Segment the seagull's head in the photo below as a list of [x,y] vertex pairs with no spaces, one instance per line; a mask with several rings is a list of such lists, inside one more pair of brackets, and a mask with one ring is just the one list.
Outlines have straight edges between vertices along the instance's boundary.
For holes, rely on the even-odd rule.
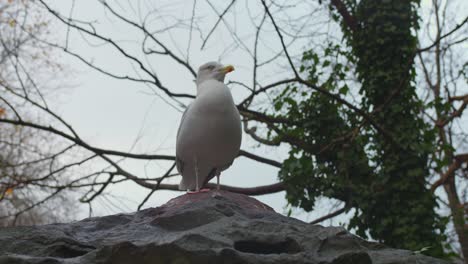
[[199,67],[196,83],[199,84],[207,80],[216,80],[222,82],[224,82],[225,76],[227,73],[234,71],[234,67],[232,65],[228,65],[226,66],[216,62],[208,62]]

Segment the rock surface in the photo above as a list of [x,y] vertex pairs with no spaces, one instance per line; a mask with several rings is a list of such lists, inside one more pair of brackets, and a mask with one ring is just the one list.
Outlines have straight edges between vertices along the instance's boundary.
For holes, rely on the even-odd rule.
[[446,262],[404,250],[391,249],[376,243],[367,242],[351,234],[339,227],[323,227],[319,225],[312,225],[275,213],[273,209],[250,197],[221,191],[221,196],[212,197],[212,193],[187,194],[177,197],[161,207],[147,209],[131,214],[122,214],[91,218],[67,224],[54,224],[41,226],[6,228],[0,229],[0,264],[47,264],[109,263],[116,264],[137,263],[141,264],[158,263],[281,263],[352,264],[446,263]]

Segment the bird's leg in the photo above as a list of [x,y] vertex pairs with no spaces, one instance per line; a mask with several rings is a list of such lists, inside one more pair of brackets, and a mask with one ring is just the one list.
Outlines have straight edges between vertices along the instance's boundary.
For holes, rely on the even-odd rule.
[[216,173],[217,183],[216,189],[213,193],[212,197],[221,196],[220,189],[220,172],[217,171]]
[[211,190],[207,189],[201,189],[200,191],[199,182],[199,170],[196,155],[194,158],[195,169],[196,185],[195,191],[188,191],[189,194],[194,194],[202,192],[207,192]]
[[192,191],[188,190],[187,193],[190,194],[195,194],[199,192],[199,183],[198,178],[199,180],[199,174],[198,176],[199,172],[198,165],[196,156],[194,156],[195,173],[196,183],[195,191]]
[[199,179],[198,181],[199,177],[199,171],[197,161],[197,159],[195,155],[194,161],[195,165],[195,169],[196,183],[196,192],[199,192]]

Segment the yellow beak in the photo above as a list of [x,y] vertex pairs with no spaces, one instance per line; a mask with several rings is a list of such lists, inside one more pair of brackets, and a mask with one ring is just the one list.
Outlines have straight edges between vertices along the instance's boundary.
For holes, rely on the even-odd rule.
[[228,65],[224,67],[220,70],[226,74],[235,70],[235,69],[232,65]]

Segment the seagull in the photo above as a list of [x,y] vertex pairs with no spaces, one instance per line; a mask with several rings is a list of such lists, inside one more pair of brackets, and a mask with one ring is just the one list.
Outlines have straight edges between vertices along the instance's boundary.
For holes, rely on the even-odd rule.
[[224,66],[216,62],[208,62],[199,67],[196,81],[197,89],[196,99],[187,107],[182,117],[177,134],[176,145],[176,165],[178,172],[183,176],[178,188],[193,193],[208,191],[208,189],[202,189],[213,177],[217,176],[217,188],[219,192],[219,179],[221,172],[230,167],[240,150],[242,135],[240,116],[229,89],[224,83],[225,75],[235,69],[232,65]]

